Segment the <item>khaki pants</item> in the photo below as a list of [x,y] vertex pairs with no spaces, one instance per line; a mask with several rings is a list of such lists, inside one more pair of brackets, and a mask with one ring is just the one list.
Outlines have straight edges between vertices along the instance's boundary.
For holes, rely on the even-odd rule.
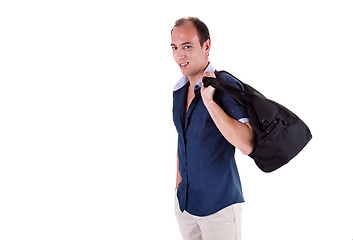
[[175,204],[175,212],[181,234],[184,240],[241,240],[241,215],[242,203],[234,204],[227,207],[213,214],[204,217],[200,217],[192,215],[185,211],[181,213],[179,206],[177,198],[176,197]]

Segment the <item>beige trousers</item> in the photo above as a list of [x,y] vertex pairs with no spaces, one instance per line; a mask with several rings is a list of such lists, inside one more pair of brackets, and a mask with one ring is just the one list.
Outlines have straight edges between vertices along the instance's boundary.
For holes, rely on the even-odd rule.
[[227,207],[213,214],[204,217],[200,217],[192,215],[185,211],[181,213],[179,206],[177,198],[176,197],[175,204],[175,212],[179,227],[183,240],[241,240],[241,217],[242,203],[234,204]]

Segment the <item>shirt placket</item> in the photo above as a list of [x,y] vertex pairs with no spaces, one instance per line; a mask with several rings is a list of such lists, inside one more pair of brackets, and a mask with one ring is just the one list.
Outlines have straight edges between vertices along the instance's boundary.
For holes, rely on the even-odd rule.
[[182,172],[183,170],[183,174],[182,174],[186,180],[184,184],[185,184],[186,192],[186,199],[187,199],[189,183],[188,180],[189,174],[187,166],[188,165],[187,150],[186,152],[188,142],[187,135],[188,127],[189,127],[192,114],[198,104],[201,97],[200,92],[200,87],[198,86],[197,85],[194,91],[195,95],[195,96],[190,104],[189,108],[186,115],[184,129],[184,137],[185,135],[184,144],[184,150],[183,155],[184,162]]

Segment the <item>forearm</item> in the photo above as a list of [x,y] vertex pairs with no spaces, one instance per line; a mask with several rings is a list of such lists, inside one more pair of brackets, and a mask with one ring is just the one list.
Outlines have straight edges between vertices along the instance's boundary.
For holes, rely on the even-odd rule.
[[234,146],[240,150],[244,155],[248,155],[252,152],[254,145],[254,133],[249,123],[242,123],[228,116],[219,106],[219,105],[212,100],[203,101],[212,119],[217,127],[221,133],[227,140],[229,142]]

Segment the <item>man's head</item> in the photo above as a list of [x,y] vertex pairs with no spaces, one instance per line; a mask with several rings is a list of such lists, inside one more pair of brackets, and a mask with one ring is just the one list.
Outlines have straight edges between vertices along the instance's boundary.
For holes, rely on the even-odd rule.
[[195,17],[183,17],[185,18],[181,18],[175,21],[175,24],[171,32],[173,32],[174,28],[177,27],[178,27],[188,22],[194,23],[193,24],[197,31],[198,36],[200,41],[200,45],[202,46],[206,40],[210,39],[210,36],[208,28],[201,20]]
[[210,49],[211,44],[209,32],[207,26],[201,21],[197,18],[188,17],[190,18],[182,18],[176,21],[174,27],[171,32],[171,46],[173,50],[173,55],[174,59],[181,69],[182,73],[186,76],[190,77],[194,77],[198,75],[204,71],[207,66],[208,62],[208,56]]

